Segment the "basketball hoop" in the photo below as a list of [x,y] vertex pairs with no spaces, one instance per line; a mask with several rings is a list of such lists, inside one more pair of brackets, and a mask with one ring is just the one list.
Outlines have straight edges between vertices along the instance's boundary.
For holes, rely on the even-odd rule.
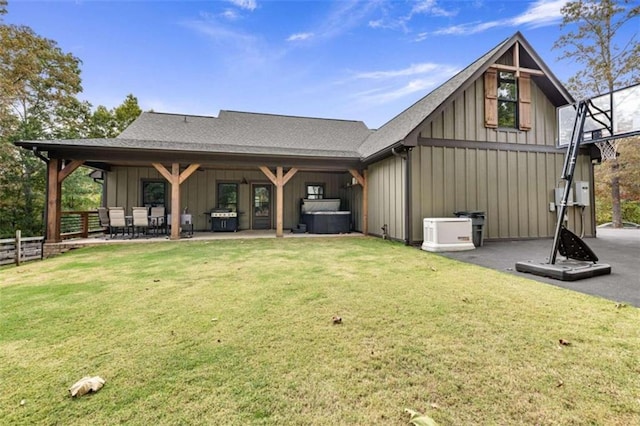
[[619,140],[608,140],[595,143],[601,153],[601,157],[602,161],[613,160],[617,158],[617,149]]

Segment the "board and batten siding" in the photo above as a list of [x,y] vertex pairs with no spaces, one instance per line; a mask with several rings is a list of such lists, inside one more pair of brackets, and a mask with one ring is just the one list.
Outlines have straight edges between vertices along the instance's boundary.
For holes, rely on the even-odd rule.
[[[551,237],[555,231],[556,213],[550,212],[549,206],[554,200],[554,188],[560,184],[558,180],[564,161],[564,153],[516,151],[429,146],[419,146],[412,153],[413,189],[412,200],[412,210],[413,223],[412,240],[419,241],[423,240],[422,219],[429,217],[454,217],[454,211],[486,211],[485,238],[498,239]],[[588,156],[580,156],[576,166],[575,179],[590,181],[591,164]],[[579,234],[582,226],[582,210],[571,206],[568,210],[568,228]],[[585,234],[592,237],[592,210],[588,207],[584,211]]]
[[[422,219],[429,217],[453,217],[454,212],[464,210],[478,210],[486,212],[485,238],[500,239],[537,238],[554,236],[556,213],[550,211],[549,204],[554,201],[553,188],[564,184],[559,179],[564,161],[564,150],[556,150],[556,108],[531,80],[532,114],[532,128],[528,131],[513,129],[493,129],[484,127],[484,82],[482,76],[421,126],[419,144],[412,153],[412,241],[423,240]],[[585,208],[583,217],[581,208],[571,206],[568,211],[568,228],[579,234],[584,223],[585,235],[592,236],[594,220],[591,208]],[[592,166],[588,155],[579,155],[574,180],[592,181]]]
[[489,142],[515,143],[519,144],[556,146],[556,111],[554,106],[531,79],[531,102],[532,106],[531,117],[532,130],[520,131],[516,129],[500,129],[488,128],[484,126],[484,82],[482,76],[465,90],[458,94],[447,106],[421,125],[420,136],[427,139],[443,139]]
[[398,156],[393,156],[368,166],[368,232],[373,235],[383,235],[383,228],[386,224],[388,237],[393,239],[404,240],[405,236],[404,226],[405,216],[405,176],[406,160]]
[[[225,182],[238,183],[238,191],[239,229],[250,229],[252,198],[252,183],[271,183],[260,170],[240,170],[206,169],[193,173],[181,186],[180,212],[187,208],[192,215],[195,230],[207,230],[211,228],[209,215],[204,214],[217,206],[217,184]],[[299,223],[300,200],[306,196],[306,183],[320,183],[325,185],[325,198],[343,198],[346,177],[344,173],[312,172],[300,171],[284,186],[284,207],[283,228],[290,229]],[[142,181],[148,179],[161,180],[165,179],[152,167],[115,167],[106,175],[106,207],[121,206],[130,212],[131,208],[142,204]],[[170,185],[167,183],[167,213],[170,213]],[[272,210],[276,207],[275,188],[272,186]],[[275,228],[275,209],[272,213],[272,228]],[[244,178],[249,184],[239,184]]]

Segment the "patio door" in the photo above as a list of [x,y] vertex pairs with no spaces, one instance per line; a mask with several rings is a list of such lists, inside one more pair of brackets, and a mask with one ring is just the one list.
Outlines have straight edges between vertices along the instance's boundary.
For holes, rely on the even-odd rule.
[[272,184],[252,184],[252,224],[251,229],[272,229],[272,204],[271,202]]

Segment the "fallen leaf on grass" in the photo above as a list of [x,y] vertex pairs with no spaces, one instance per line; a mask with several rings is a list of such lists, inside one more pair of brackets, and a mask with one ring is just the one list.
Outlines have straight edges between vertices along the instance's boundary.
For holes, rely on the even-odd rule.
[[556,386],[557,387],[561,387],[565,384],[564,383],[562,380],[558,380],[558,382]]
[[559,344],[562,346],[568,346],[572,344],[570,342],[563,339],[559,339]]
[[105,380],[98,376],[92,377],[87,376],[72,385],[69,389],[69,391],[72,397],[81,396],[86,394],[90,392],[96,392],[104,386]]
[[437,423],[430,417],[413,410],[409,409],[405,409],[405,413],[406,412],[411,415],[409,423],[418,426],[437,426]]

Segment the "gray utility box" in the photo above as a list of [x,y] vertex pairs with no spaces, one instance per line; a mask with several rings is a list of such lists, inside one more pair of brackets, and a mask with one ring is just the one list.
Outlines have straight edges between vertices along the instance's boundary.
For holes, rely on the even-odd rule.
[[483,246],[484,234],[484,228],[486,213],[482,211],[459,211],[454,213],[454,215],[460,218],[470,218],[472,221],[472,237],[474,246],[477,247]]

